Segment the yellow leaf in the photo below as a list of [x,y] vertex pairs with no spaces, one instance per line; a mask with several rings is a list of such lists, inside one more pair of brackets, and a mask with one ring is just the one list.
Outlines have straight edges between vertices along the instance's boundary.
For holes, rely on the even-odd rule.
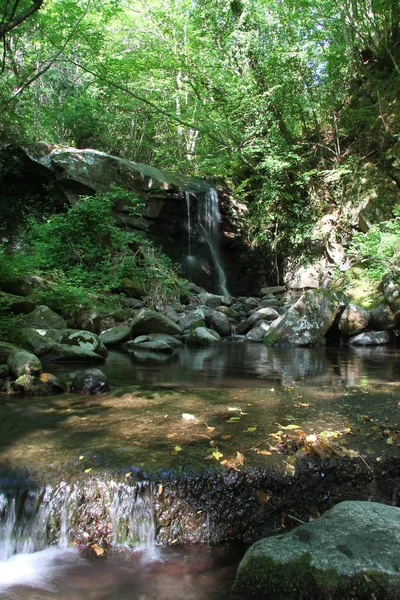
[[84,458],[83,454],[82,456],[81,454],[79,457],[79,460],[83,460]]
[[226,422],[233,422],[240,421],[240,417],[232,417]]
[[161,495],[163,491],[163,486],[164,485],[160,484],[158,486],[158,495]]
[[177,444],[174,448],[174,449],[176,452],[180,452],[182,449],[182,447],[178,445]]
[[345,456],[347,456],[351,458],[359,458],[360,456],[360,454],[356,451],[348,449],[343,446],[340,446],[340,448],[343,452]]
[[84,470],[84,473],[89,473],[92,469],[93,468],[88,468]]
[[268,456],[271,456],[272,454],[272,452],[267,450],[257,450],[257,454]]
[[233,436],[229,435],[221,435],[221,439],[223,440],[227,440],[231,438]]
[[218,447],[212,454],[212,455],[215,459],[219,461],[223,456],[223,455],[218,449]]
[[104,549],[100,546],[97,544],[92,544],[91,547],[94,551],[97,557],[98,556],[102,556],[104,553]]
[[248,427],[247,430],[247,432],[255,432],[257,429],[257,427]]
[[125,474],[125,478],[127,478],[127,479],[131,477],[133,475],[131,474],[133,473],[129,472]]
[[211,432],[215,431],[215,427],[211,427],[207,425],[206,428],[207,426],[207,431],[210,432]]
[[167,434],[166,438],[167,437],[169,439],[174,438],[172,437],[176,437],[177,434],[175,433],[171,433],[173,434]]
[[215,440],[212,440],[209,442],[210,446],[215,446],[216,444]]
[[244,464],[245,458],[243,454],[237,451],[236,453],[236,457],[235,461],[237,465],[242,465]]
[[293,424],[291,424],[287,426],[283,426],[279,425],[283,430],[296,430],[301,429],[301,426]]
[[386,444],[391,445],[393,445],[394,441],[393,437],[389,437],[388,439],[387,437]]

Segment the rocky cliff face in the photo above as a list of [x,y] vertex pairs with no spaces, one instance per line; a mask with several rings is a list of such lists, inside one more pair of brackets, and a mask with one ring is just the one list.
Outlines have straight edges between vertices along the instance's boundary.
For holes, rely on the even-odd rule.
[[[5,217],[3,237],[12,231],[27,207],[39,214],[62,210],[78,201],[79,196],[105,192],[113,185],[132,191],[143,203],[141,218],[131,216],[129,206],[122,200],[115,200],[115,218],[119,225],[136,231],[152,241],[182,267],[183,275],[213,291],[218,285],[218,272],[212,250],[204,237],[199,215],[204,199],[212,188],[211,184],[204,180],[171,174],[151,166],[136,163],[95,150],[60,147],[42,142],[22,147],[6,149],[0,170],[4,186],[0,199]],[[235,293],[243,293],[247,284],[237,264],[245,264],[241,257],[247,253],[238,233],[238,222],[244,208],[225,193],[218,191],[219,213],[217,227],[220,259],[228,273],[228,284]],[[187,259],[190,253],[193,259]]]

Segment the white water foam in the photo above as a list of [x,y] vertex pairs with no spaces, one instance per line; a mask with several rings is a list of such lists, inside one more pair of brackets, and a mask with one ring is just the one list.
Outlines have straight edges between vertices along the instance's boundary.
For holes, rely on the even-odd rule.
[[73,548],[65,549],[55,547],[32,553],[22,553],[11,556],[9,559],[0,562],[0,593],[13,586],[21,585],[43,589],[52,589],[51,582],[55,575],[60,573],[60,569],[70,566],[79,560],[79,555],[77,549]]

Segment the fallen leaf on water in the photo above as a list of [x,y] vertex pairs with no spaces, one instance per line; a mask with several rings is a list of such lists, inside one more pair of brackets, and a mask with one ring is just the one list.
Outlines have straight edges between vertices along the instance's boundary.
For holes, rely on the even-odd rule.
[[344,446],[340,446],[340,448],[343,452],[345,456],[347,456],[351,458],[359,458],[360,456],[359,452],[349,449],[345,448]]
[[211,432],[215,431],[215,427],[208,426],[206,423],[207,431],[209,432]]
[[97,544],[92,544],[91,547],[94,551],[97,557],[98,556],[102,556],[104,553],[104,549],[100,546]]
[[255,432],[257,429],[257,427],[248,427],[247,430],[247,432]]
[[260,503],[260,505],[268,503],[268,502],[272,496],[261,490],[258,490],[256,498],[259,505]]
[[236,458],[228,457],[222,461],[221,460],[221,465],[223,465],[234,470],[237,470],[237,467],[243,465],[245,459],[244,455],[239,452],[236,452]]
[[239,407],[228,407],[228,411],[233,412],[241,412],[241,408]]
[[391,445],[393,445],[394,441],[393,437],[389,437],[388,439],[387,437],[386,444]]
[[177,446],[176,445],[172,451],[172,454],[175,455],[177,455],[181,450],[182,452],[182,447],[178,445]]
[[217,449],[212,453],[212,455],[215,459],[219,461],[222,457],[223,459],[223,453],[220,452],[217,447]]
[[233,422],[240,421],[240,417],[232,417],[228,419],[228,422]]
[[196,420],[196,417],[193,415],[189,413],[182,413],[182,419],[187,420]]
[[232,439],[231,438],[232,436],[230,435],[221,435],[221,439],[224,440]]
[[215,440],[212,440],[209,442],[210,446],[215,446],[216,442]]
[[309,403],[305,403],[299,402],[295,404],[296,407],[303,408],[309,407],[310,405]]
[[236,458],[235,460],[237,465],[243,465],[245,460],[245,458],[243,454],[237,451],[236,454]]
[[84,473],[89,473],[92,469],[93,468],[88,468],[84,470]]
[[174,438],[172,437],[176,437],[177,434],[175,433],[171,433],[173,434],[167,434],[166,438],[167,437],[169,439]]
[[271,456],[272,454],[272,452],[267,450],[257,450],[257,454],[268,456]]
[[125,478],[129,478],[133,475],[131,474],[133,473],[129,472],[125,474]]
[[293,424],[291,424],[287,426],[283,426],[278,423],[277,424],[281,429],[286,430],[296,430],[301,429],[301,426]]
[[83,454],[82,456],[81,454],[79,457],[79,460],[83,460],[84,458]]
[[164,485],[160,484],[158,486],[158,495],[161,495],[163,491],[163,486]]

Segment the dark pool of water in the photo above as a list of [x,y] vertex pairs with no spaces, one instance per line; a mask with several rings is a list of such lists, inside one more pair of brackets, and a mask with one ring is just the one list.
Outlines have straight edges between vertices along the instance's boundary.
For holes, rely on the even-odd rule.
[[[326,385],[360,385],[393,381],[398,381],[400,377],[400,350],[395,347],[350,348],[344,347],[309,348],[268,348],[263,345],[240,342],[227,342],[201,349],[185,348],[170,356],[159,353],[141,352],[131,356],[121,351],[111,351],[107,361],[101,368],[114,386],[135,383],[143,385],[172,384],[200,387],[238,388],[243,387],[271,387],[272,384],[285,386],[303,385],[319,387]],[[76,365],[48,365],[48,369],[68,377],[76,369]]]

